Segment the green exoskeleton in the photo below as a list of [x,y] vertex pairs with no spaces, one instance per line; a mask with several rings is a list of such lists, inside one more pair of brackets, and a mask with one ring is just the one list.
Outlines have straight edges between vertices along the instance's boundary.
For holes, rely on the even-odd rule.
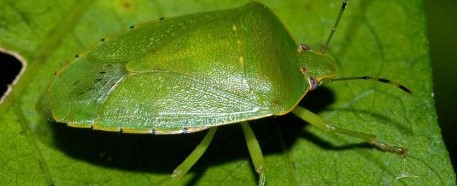
[[126,133],[145,133],[161,135],[190,133],[209,129],[207,135],[196,149],[173,173],[172,177],[179,178],[186,174],[208,147],[218,127],[223,125],[241,123],[255,168],[259,175],[260,185],[265,183],[266,166],[258,143],[247,121],[272,116],[279,116],[291,112],[313,125],[326,131],[357,137],[384,150],[404,154],[406,149],[389,145],[377,140],[374,135],[351,131],[335,127],[315,114],[297,105],[308,92],[316,89],[319,85],[338,80],[364,79],[375,80],[396,86],[409,93],[407,88],[391,81],[367,76],[363,77],[332,79],[336,73],[333,60],[324,54],[347,3],[345,0],[333,29],[324,46],[320,51],[312,51],[305,45],[297,45],[283,25],[271,10],[262,4],[253,2],[239,8],[194,14],[153,22],[148,22],[130,27],[128,30],[104,38],[100,42],[81,53],[55,73],[55,77],[44,92],[37,106],[42,115],[56,122],[65,123],[69,126],[108,131],[120,131]]

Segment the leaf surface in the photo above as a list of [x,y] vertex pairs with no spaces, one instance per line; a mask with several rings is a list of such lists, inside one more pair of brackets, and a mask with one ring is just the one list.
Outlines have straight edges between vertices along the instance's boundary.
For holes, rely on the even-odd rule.
[[[337,77],[367,75],[379,76],[398,81],[414,91],[410,96],[391,86],[373,82],[356,81],[342,82],[327,85],[307,95],[301,104],[340,127],[375,134],[383,142],[408,148],[406,158],[362,144],[357,139],[326,133],[304,123],[292,115],[259,120],[251,123],[259,141],[267,162],[267,183],[274,185],[323,184],[346,185],[402,184],[415,185],[455,185],[455,176],[437,124],[432,91],[431,67],[429,58],[423,4],[418,0],[408,2],[372,0],[368,1],[351,1],[327,53],[335,59],[337,66]],[[71,128],[47,121],[39,116],[35,109],[37,98],[58,68],[72,59],[74,55],[97,42],[100,38],[146,20],[183,15],[190,13],[238,7],[247,2],[242,0],[227,2],[201,1],[197,3],[186,1],[164,1],[119,0],[115,1],[68,1],[58,3],[47,1],[0,1],[0,48],[20,55],[26,60],[27,66],[24,74],[0,107],[0,150],[0,162],[3,167],[0,171],[0,182],[7,184],[55,184],[59,185],[78,184],[128,184],[145,185],[170,183],[169,176],[175,167],[188,155],[203,136],[205,132],[186,135],[161,136],[120,134]],[[194,184],[203,185],[256,183],[257,176],[251,164],[241,129],[237,124],[219,128],[209,149],[180,184]],[[305,43],[317,50],[325,40],[333,24],[341,2],[336,0],[320,1],[262,1],[275,12],[298,43]]]

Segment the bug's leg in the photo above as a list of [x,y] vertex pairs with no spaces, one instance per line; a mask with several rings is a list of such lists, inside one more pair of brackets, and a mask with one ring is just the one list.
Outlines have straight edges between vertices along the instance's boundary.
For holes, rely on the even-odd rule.
[[256,171],[259,175],[259,185],[265,185],[266,173],[266,165],[258,142],[252,130],[247,122],[240,122],[245,137],[248,149],[252,160]]
[[182,178],[190,169],[200,158],[206,150],[213,138],[215,133],[216,133],[217,127],[211,127],[208,132],[204,138],[191,154],[173,171],[172,177],[175,178]]
[[392,146],[377,140],[375,135],[353,131],[341,128],[338,128],[332,125],[317,115],[311,112],[310,111],[299,106],[298,106],[292,110],[292,114],[293,113],[302,119],[319,128],[325,131],[330,132],[338,133],[359,138],[383,150],[400,154],[401,155],[405,155],[406,151],[403,147]]

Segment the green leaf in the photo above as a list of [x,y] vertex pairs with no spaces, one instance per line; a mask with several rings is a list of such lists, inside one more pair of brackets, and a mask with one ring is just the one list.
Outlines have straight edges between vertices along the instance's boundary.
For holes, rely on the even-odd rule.
[[[380,76],[398,81],[414,91],[411,96],[391,86],[373,82],[356,81],[340,82],[322,87],[306,96],[301,105],[312,110],[339,127],[376,134],[381,141],[408,148],[406,158],[362,144],[358,139],[326,133],[306,124],[292,115],[258,120],[251,123],[259,141],[267,162],[267,183],[273,185],[333,184],[338,185],[362,184],[455,185],[455,176],[437,124],[433,98],[428,42],[426,37],[423,5],[421,1],[372,0],[368,1],[350,1],[338,31],[332,41],[328,52],[337,62],[337,77],[367,75]],[[102,37],[143,21],[205,11],[237,7],[247,2],[242,0],[226,2],[202,1],[197,3],[190,1],[143,1],[139,0],[95,1],[88,0],[59,2],[43,1],[0,1],[0,49],[20,54],[27,64],[24,74],[0,107],[0,150],[0,164],[0,183],[7,184],[47,185],[90,184],[128,184],[145,185],[170,183],[169,176],[173,170],[193,149],[205,132],[186,135],[161,136],[120,134],[71,128],[47,121],[39,116],[35,109],[36,100],[56,70],[71,59],[77,53],[97,42]],[[229,185],[255,183],[257,179],[239,125],[228,125],[220,128],[207,152],[180,184],[195,184],[204,185],[225,184]],[[340,6],[340,0],[312,1],[265,1],[284,23],[298,43],[306,43],[317,50],[327,37]]]

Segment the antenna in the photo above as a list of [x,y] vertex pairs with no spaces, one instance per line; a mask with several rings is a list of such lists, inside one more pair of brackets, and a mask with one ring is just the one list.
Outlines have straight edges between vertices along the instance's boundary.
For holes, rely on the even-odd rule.
[[408,88],[396,82],[386,79],[377,77],[367,76],[361,76],[359,77],[350,77],[338,78],[323,80],[325,81],[321,83],[323,84],[327,84],[330,83],[337,81],[357,80],[370,80],[388,84],[392,85],[396,87],[409,94],[412,94],[412,91]]
[[343,2],[337,18],[331,31],[330,34],[327,39],[324,46],[320,49],[320,51],[323,55],[325,53],[327,49],[332,37],[334,34],[341,19],[343,13],[348,3],[348,0],[343,0]]

